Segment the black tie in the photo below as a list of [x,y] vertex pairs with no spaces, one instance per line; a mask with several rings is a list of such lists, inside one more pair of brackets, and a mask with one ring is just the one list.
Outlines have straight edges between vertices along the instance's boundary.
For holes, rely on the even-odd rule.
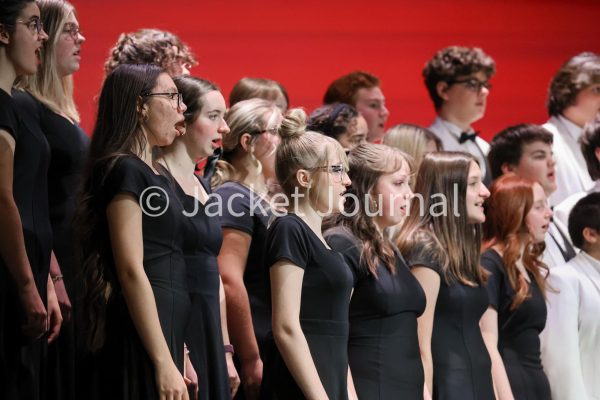
[[478,136],[478,132],[469,133],[465,132],[462,132],[459,139],[459,143],[462,144],[469,140],[475,142],[476,137]]

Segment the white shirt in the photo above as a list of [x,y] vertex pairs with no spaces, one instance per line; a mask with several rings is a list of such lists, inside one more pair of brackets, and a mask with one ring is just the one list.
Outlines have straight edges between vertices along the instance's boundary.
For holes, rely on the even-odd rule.
[[555,165],[557,189],[550,197],[550,205],[557,205],[571,195],[577,193],[586,191],[590,189],[593,183],[589,175],[585,161],[581,151],[579,140],[584,130],[562,116],[553,116],[549,120],[543,127],[553,134],[553,151],[556,162],[556,167]]
[[[540,336],[541,342],[542,364],[551,386],[552,398],[556,400],[600,400],[600,311],[600,261],[581,251],[577,256],[568,263],[552,270],[549,275],[547,292],[548,312],[546,327]],[[552,288],[560,292],[555,293]]]
[[565,249],[566,244],[559,232],[558,227],[568,239],[569,237],[568,230],[558,220],[553,220],[549,225],[545,240],[546,247],[542,256],[542,261],[551,269],[564,264],[566,261],[560,248]]
[[597,180],[594,185],[589,191],[576,193],[568,197],[564,200],[557,206],[553,210],[554,214],[554,218],[559,220],[564,226],[568,226],[568,217],[572,209],[579,200],[591,193],[600,192],[600,180]]
[[[462,132],[462,129],[438,116],[429,128],[442,142],[444,151],[460,151],[469,153],[477,159],[482,173],[482,177],[485,177],[488,172],[487,169],[487,162],[486,158],[489,151],[490,145],[483,139],[478,136],[476,137],[475,142],[468,140],[462,144],[458,142]],[[473,133],[472,128],[469,133]]]

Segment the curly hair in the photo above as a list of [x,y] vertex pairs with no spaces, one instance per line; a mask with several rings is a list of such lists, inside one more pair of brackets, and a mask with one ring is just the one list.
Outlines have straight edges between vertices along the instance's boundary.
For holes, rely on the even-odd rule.
[[323,99],[323,104],[340,103],[345,103],[355,106],[356,100],[356,94],[360,89],[364,88],[368,89],[380,86],[380,80],[375,76],[367,72],[361,71],[354,71],[335,80],[328,87]]
[[437,94],[437,86],[438,82],[449,82],[460,76],[468,76],[481,71],[486,75],[488,79],[492,77],[496,71],[495,61],[480,48],[471,48],[459,46],[451,46],[440,50],[426,63],[422,73],[426,87],[437,111],[443,105],[443,99]]
[[563,64],[552,80],[548,90],[547,109],[549,116],[556,116],[561,114],[568,107],[574,104],[577,94],[582,90],[594,84],[600,83],[600,56],[591,52],[584,52],[573,57]]
[[311,113],[308,122],[308,129],[312,131],[320,132],[337,140],[339,137],[347,132],[352,120],[359,116],[358,111],[351,105],[343,103],[326,104],[318,108]]
[[119,65],[124,64],[155,64],[165,70],[175,62],[181,62],[190,66],[197,65],[196,59],[186,44],[182,42],[180,38],[172,33],[156,29],[141,29],[132,33],[124,33],[120,35],[115,45],[111,48],[108,58],[105,63],[104,67],[106,76]]

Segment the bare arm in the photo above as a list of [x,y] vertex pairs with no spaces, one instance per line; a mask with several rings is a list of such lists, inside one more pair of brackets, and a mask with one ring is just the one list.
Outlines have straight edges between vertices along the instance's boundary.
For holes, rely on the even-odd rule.
[[227,310],[227,324],[232,327],[230,338],[241,364],[241,377],[245,392],[249,400],[258,399],[263,373],[263,366],[253,326],[248,294],[243,280],[247,259],[252,238],[246,233],[236,229],[228,228],[223,228],[223,243],[218,257],[219,267],[224,286]]
[[435,309],[440,287],[440,276],[434,271],[425,267],[416,266],[412,270],[413,274],[422,286],[426,296],[426,307],[424,312],[418,319],[418,327],[417,329],[421,356],[425,374],[425,382],[429,393],[433,393],[433,362],[431,350],[431,342],[433,327]]
[[272,290],[272,304],[273,310],[272,321],[274,338],[281,354],[290,372],[308,400],[329,399],[323,386],[312,358],[308,344],[301,328],[299,317],[301,301],[301,294],[304,270],[288,261],[282,260],[273,265],[270,270],[270,275]]
[[135,327],[146,350],[154,365],[157,387],[161,398],[176,399],[188,399],[186,386],[182,375],[178,370],[174,363],[161,328],[153,292],[143,266],[142,210],[133,195],[125,194],[118,194],[107,207],[107,214],[111,244],[115,261],[117,274],[128,309]]
[[55,292],[58,301],[60,306],[60,309],[63,319],[65,322],[70,320],[71,307],[72,307],[64,282],[63,276],[61,271],[60,266],[56,258],[54,251],[53,250],[51,254],[50,271],[50,275],[52,279]]
[[[227,324],[227,317],[226,298],[222,280],[221,277],[219,280],[220,284],[219,288],[220,314],[223,341],[224,345],[230,344],[230,341]],[[240,385],[240,379],[234,364],[232,353],[226,352],[225,354],[231,393],[231,396],[234,397]]]
[[20,299],[27,317],[27,321],[23,329],[26,334],[36,338],[48,330],[47,312],[38,292],[26,251],[20,215],[13,196],[13,168],[15,144],[14,138],[4,130],[0,129],[0,224],[3,228],[0,232],[0,254],[11,276],[16,284]]
[[514,399],[503,361],[498,350],[498,317],[497,312],[493,307],[489,307],[483,315],[480,321],[480,326],[483,338],[492,362],[492,375],[495,391],[499,400],[512,400]]

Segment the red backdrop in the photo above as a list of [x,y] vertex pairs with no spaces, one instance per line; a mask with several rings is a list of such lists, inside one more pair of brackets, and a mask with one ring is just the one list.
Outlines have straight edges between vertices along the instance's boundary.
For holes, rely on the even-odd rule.
[[76,74],[76,100],[82,114],[82,125],[89,133],[93,127],[97,96],[103,77],[103,63],[119,34],[143,28],[158,28],[175,32],[192,48],[200,63],[191,73],[215,81],[227,96],[234,83],[243,76],[268,77],[279,81],[288,89],[292,106],[304,106],[309,112],[319,105],[327,85],[335,78],[356,69],[368,70],[380,77],[390,113],[388,127],[405,121],[428,126],[435,114],[421,78],[422,66],[439,48],[455,44],[481,47],[497,61],[497,68],[486,116],[476,126],[488,140],[503,127],[520,122],[540,123],[546,120],[545,103],[547,86],[553,74],[566,59],[581,51],[600,52],[600,0],[524,0],[488,1],[484,0],[436,1],[347,0],[286,2],[280,0],[226,1],[144,0],[72,0],[78,11],[80,23],[87,40],[83,46],[81,70]]

